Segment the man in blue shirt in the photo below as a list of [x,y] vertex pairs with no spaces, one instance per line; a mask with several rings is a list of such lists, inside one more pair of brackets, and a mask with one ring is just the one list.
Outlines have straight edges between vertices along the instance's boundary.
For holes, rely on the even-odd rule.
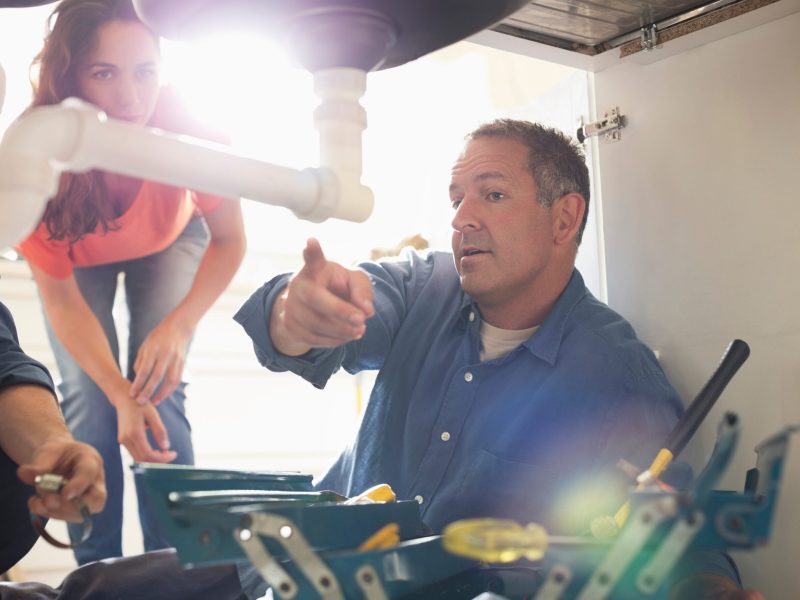
[[[357,437],[318,485],[352,496],[379,482],[389,483],[401,498],[416,498],[424,520],[435,532],[455,519],[490,516],[544,524],[553,534],[585,531],[592,517],[615,512],[625,486],[614,465],[622,458],[646,467],[682,412],[681,402],[649,349],[639,341],[629,323],[591,295],[573,264],[587,218],[589,176],[581,150],[558,132],[522,121],[498,120],[473,131],[453,169],[449,195],[453,210],[452,253],[406,254],[400,259],[350,269],[326,260],[318,242],[310,239],[304,251],[304,266],[297,274],[278,276],[257,291],[235,316],[252,339],[259,361],[273,371],[292,371],[320,388],[339,367],[352,373],[375,368],[379,373]],[[691,598],[718,592],[725,598],[761,598],[721,576],[707,575],[692,582]]]
[[[683,408],[655,359],[626,321],[590,295],[574,265],[589,198],[588,173],[579,149],[558,133],[524,121],[497,121],[473,132],[454,168],[450,191],[453,208],[453,253],[406,254],[402,259],[348,269],[326,260],[318,243],[311,239],[304,252],[305,265],[296,275],[276,277],[253,295],[235,317],[252,337],[259,361],[272,370],[292,370],[320,388],[338,368],[380,370],[358,436],[318,485],[352,495],[382,481],[391,484],[400,498],[417,498],[425,522],[437,532],[449,521],[467,517],[495,516],[545,524],[553,533],[582,531],[592,516],[610,514],[619,507],[621,486],[614,466],[619,457],[646,466]],[[239,598],[242,592],[232,567],[204,567],[182,572],[172,551],[158,551],[135,557],[92,563],[75,571],[57,591],[45,586],[0,588],[1,600],[25,598],[90,598],[95,593],[122,598]],[[706,573],[685,583],[681,599],[764,600],[760,594],[740,590],[730,578]],[[246,568],[241,584],[249,597],[263,592],[266,586]]]

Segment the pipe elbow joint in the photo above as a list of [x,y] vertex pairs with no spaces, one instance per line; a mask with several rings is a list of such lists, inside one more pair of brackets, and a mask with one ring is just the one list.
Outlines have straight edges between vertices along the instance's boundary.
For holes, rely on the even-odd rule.
[[74,170],[81,165],[79,148],[86,129],[104,118],[103,113],[84,102],[74,99],[67,99],[60,105],[39,107],[22,116],[9,127],[0,145],[0,211],[3,215],[3,223],[0,229],[0,246],[11,245],[26,235],[36,226],[47,202],[57,191],[60,173],[67,166]]
[[319,183],[318,187],[319,191],[316,203],[307,211],[293,211],[300,218],[314,222],[322,222],[332,217],[355,222],[363,222],[371,215],[374,203],[374,195],[370,188],[362,184],[358,174],[345,171],[337,171],[324,167],[305,170],[313,172]]

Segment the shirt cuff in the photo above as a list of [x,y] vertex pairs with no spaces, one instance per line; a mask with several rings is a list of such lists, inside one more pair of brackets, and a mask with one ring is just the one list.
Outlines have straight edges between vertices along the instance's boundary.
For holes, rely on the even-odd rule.
[[282,354],[274,347],[269,332],[269,316],[275,301],[288,283],[290,275],[285,274],[276,277],[265,284],[250,297],[234,316],[234,320],[240,324],[252,341],[256,356],[262,366],[274,372],[290,371],[299,375],[318,388],[323,388],[332,374],[338,369],[338,357],[342,351],[338,349],[313,349],[303,355],[294,357]]

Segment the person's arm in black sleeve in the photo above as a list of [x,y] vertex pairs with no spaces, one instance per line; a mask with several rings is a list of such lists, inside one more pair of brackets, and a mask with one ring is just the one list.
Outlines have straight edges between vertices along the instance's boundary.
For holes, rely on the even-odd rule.
[[[80,521],[81,517],[71,500],[79,495],[92,512],[99,512],[104,505],[106,495],[102,460],[96,450],[90,446],[75,441],[69,432],[58,409],[51,378],[46,368],[23,352],[18,343],[15,325],[8,309],[0,302],[0,467],[3,493],[0,498],[3,509],[2,518],[12,524],[30,527],[27,523],[27,510],[46,517]],[[37,474],[56,473],[69,479],[60,494],[48,494],[44,500],[34,495],[31,487]],[[0,540],[0,561],[6,553],[9,540]]]

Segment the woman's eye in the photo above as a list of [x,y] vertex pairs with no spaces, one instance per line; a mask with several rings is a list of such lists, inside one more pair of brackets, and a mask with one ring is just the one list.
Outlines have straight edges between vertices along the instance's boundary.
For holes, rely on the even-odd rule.
[[96,71],[92,73],[92,77],[96,79],[104,80],[112,78],[113,72],[109,69],[104,69],[102,70]]
[[138,78],[143,79],[148,79],[157,76],[157,70],[153,68],[147,68],[145,69],[140,69],[137,73]]

